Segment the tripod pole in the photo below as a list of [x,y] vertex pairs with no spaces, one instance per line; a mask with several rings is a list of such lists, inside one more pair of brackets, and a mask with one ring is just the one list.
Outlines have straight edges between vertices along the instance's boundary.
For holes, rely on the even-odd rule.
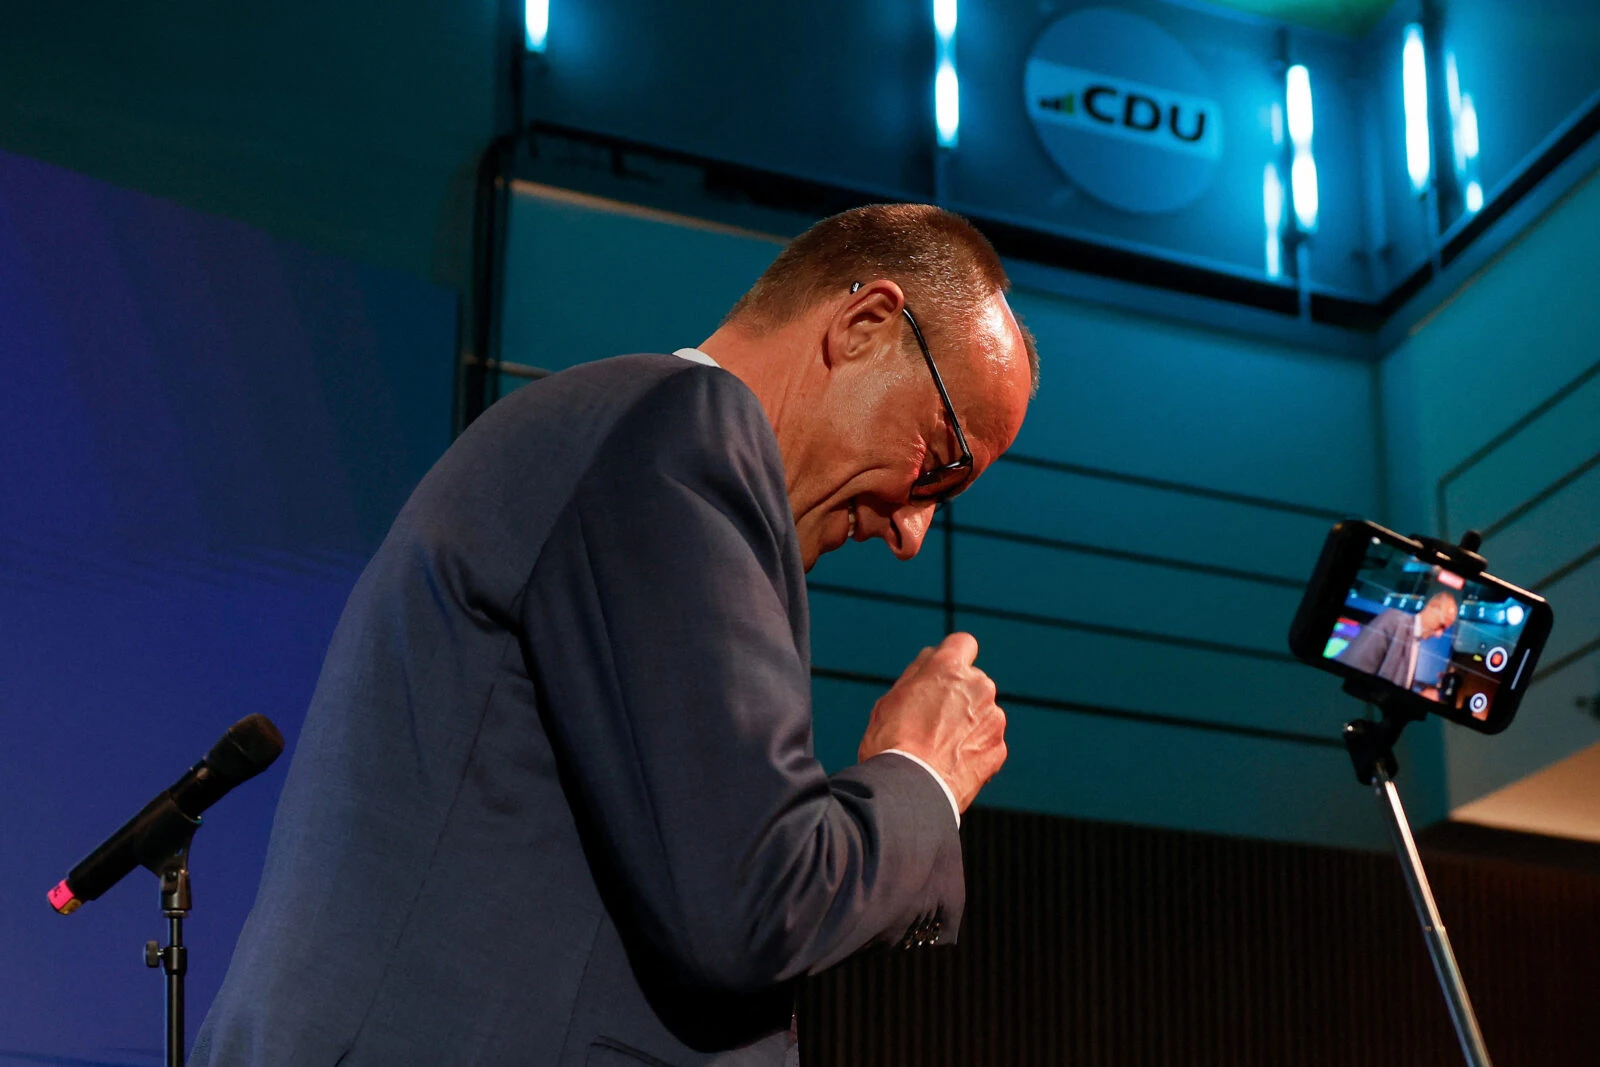
[[1384,812],[1405,879],[1420,922],[1437,977],[1446,999],[1452,1021],[1469,1067],[1492,1067],[1485,1043],[1436,904],[1397,789],[1387,769],[1380,763],[1374,767],[1371,782],[1374,794]]

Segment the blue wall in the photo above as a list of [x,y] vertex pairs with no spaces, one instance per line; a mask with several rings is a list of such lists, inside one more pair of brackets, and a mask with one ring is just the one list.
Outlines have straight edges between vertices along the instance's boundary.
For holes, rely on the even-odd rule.
[[[141,966],[140,945],[164,933],[153,877],[141,872],[67,919],[50,911],[43,894],[90,849],[203,754],[229,724],[252,711],[268,714],[293,744],[330,634],[351,585],[417,478],[448,443],[455,300],[437,287],[364,267],[35,162],[0,154],[0,455],[0,710],[8,741],[0,755],[0,835],[10,854],[0,889],[0,921],[14,965],[0,982],[0,1062],[35,1063],[34,1053],[124,1064],[160,1063],[162,978]],[[193,849],[195,916],[189,925],[191,1033],[219,983],[255,889],[285,761],[214,808]]]
[[[1339,725],[1355,711],[1331,678],[1289,662],[1284,637],[1303,582],[1332,518],[1377,512],[1380,499],[1373,367],[1020,291],[1012,302],[1040,339],[1045,383],[1013,452],[1037,463],[1000,463],[953,507],[955,533],[931,539],[916,561],[898,564],[881,545],[850,545],[824,558],[811,575],[818,753],[833,768],[852,762],[868,710],[885,683],[839,676],[890,678],[944,631],[944,552],[953,552],[956,623],[981,638],[981,662],[1008,694],[1012,760],[983,796],[985,803],[1103,819],[1326,843],[1376,844],[1382,833],[1337,741]],[[503,358],[553,369],[623,351],[667,350],[700,342],[779,249],[772,239],[522,186],[515,200],[508,267]],[[1431,758],[1414,769],[1419,811],[1439,815]]]

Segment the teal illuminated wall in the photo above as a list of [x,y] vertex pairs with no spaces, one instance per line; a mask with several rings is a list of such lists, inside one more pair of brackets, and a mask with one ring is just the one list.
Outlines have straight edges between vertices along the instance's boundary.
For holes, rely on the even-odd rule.
[[1394,515],[1406,529],[1459,535],[1467,528],[1483,529],[1490,566],[1509,580],[1537,587],[1555,606],[1556,624],[1533,687],[1511,731],[1491,740],[1453,729],[1446,736],[1451,807],[1459,806],[1600,740],[1600,721],[1579,702],[1600,695],[1600,382],[1600,308],[1593,290],[1593,260],[1600,233],[1600,181],[1590,178],[1391,354],[1382,367]]
[[341,255],[458,288],[466,287],[473,167],[496,128],[496,3],[430,4],[409,2],[327,4],[304,0],[239,5],[174,0],[156,5],[8,5],[0,40],[0,148],[251,224]]

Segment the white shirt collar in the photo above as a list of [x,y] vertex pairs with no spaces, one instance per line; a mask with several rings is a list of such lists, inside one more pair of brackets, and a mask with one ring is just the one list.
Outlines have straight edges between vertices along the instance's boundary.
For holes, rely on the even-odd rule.
[[719,367],[718,363],[710,356],[695,348],[687,347],[676,350],[672,354],[680,358],[712,367]]

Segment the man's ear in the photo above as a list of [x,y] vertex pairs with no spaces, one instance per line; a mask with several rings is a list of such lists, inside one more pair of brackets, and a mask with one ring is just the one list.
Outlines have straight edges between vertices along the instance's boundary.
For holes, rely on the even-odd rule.
[[904,293],[896,283],[885,278],[856,284],[830,318],[824,351],[826,361],[830,367],[847,361],[873,357],[898,338],[899,323],[905,303]]

